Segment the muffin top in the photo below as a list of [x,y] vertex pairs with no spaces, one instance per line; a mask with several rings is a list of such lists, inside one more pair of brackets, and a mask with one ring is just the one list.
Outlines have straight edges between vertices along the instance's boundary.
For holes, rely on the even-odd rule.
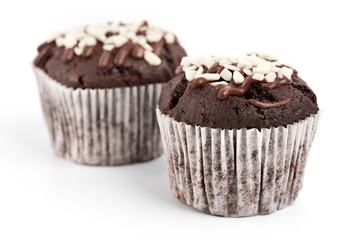
[[272,127],[285,126],[306,118],[318,112],[318,108],[316,96],[306,83],[299,77],[297,71],[287,65],[279,63],[276,57],[269,54],[259,53],[250,53],[242,57],[218,56],[214,55],[196,58],[184,57],[176,70],[176,76],[164,86],[159,101],[159,108],[161,112],[170,116],[178,121],[197,126],[226,129],[255,128],[259,129]]
[[186,55],[184,49],[180,46],[176,36],[169,31],[157,25],[151,24],[144,21],[140,21],[127,24],[120,22],[111,22],[104,24],[96,24],[77,27],[66,33],[58,33],[51,35],[47,41],[38,47],[39,54],[34,61],[35,66],[42,69],[51,77],[55,80],[68,87],[79,88],[106,88],[131,86],[166,82],[174,76],[174,70],[180,63],[181,58]]

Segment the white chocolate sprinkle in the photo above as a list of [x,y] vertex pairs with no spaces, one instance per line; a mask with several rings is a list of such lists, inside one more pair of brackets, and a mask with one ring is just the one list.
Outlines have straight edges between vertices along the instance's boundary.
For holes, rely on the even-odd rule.
[[148,44],[145,37],[141,36],[142,37],[139,37],[133,40],[135,44],[136,43],[139,44],[141,46],[146,50],[148,51],[152,51],[154,49],[151,47],[152,46]]
[[96,45],[96,39],[94,37],[90,36],[87,36],[83,38],[79,41],[78,46],[78,47],[83,48],[87,46],[92,46]]
[[229,64],[223,64],[224,67],[230,70],[236,71],[240,71],[240,68],[237,67],[233,65]]
[[161,59],[156,55],[153,52],[149,51],[146,50],[144,55],[144,59],[152,66],[157,66],[161,63]]
[[201,75],[202,74],[203,74],[204,69],[203,69],[202,65],[201,67],[199,67],[195,75],[195,78],[199,78]]
[[59,47],[64,45],[64,42],[65,38],[61,37],[57,38],[55,41],[57,46],[59,46]]
[[190,65],[192,66],[184,67],[182,68],[184,69],[195,70],[199,68],[196,66]]
[[104,45],[103,48],[105,51],[111,51],[116,47],[114,45],[106,44],[108,45]]
[[193,80],[197,72],[196,70],[189,69],[185,69],[187,70],[183,70],[185,71],[185,75],[186,79],[190,81]]
[[126,37],[119,35],[114,35],[112,36],[111,36],[104,41],[105,44],[112,44],[117,48],[118,48],[124,45],[128,40]]
[[254,52],[248,52],[247,55],[249,56],[254,55],[266,60],[272,61],[276,61],[277,60],[277,56],[274,55],[269,53],[263,52],[258,52],[252,51]]
[[244,80],[244,76],[238,71],[234,71],[233,75],[233,79],[236,84],[241,84]]
[[270,82],[268,83],[274,82],[274,81],[276,77],[276,73],[272,72],[268,72],[270,73],[266,74],[265,78],[266,82]]
[[264,80],[264,74],[256,73],[252,75],[252,78],[256,80],[260,81]]
[[203,64],[200,63],[200,59],[194,58],[190,58],[191,64],[196,66],[199,67]]
[[[184,67],[190,66],[191,64],[190,57],[186,56],[182,58],[181,61],[180,65],[182,65]],[[196,67],[195,65],[194,67]]]
[[252,56],[248,56],[247,59],[251,62],[253,66],[257,66],[258,65],[262,62],[266,61],[266,60],[259,57],[255,55],[250,55]]
[[233,64],[238,62],[238,61],[236,57],[231,56],[227,56],[228,61],[232,62],[230,63]]
[[272,68],[272,66],[271,62],[265,61],[266,62],[262,62],[255,67],[253,68],[253,72],[256,73],[266,74],[270,72]]
[[293,72],[293,69],[291,69],[287,67],[283,67],[280,69],[280,73],[284,76],[289,79],[291,79],[291,76]]
[[76,47],[75,46],[74,51],[77,56],[80,56],[82,54],[83,50],[84,49],[80,47]]
[[214,73],[204,73],[203,75],[202,73],[200,77],[204,77],[205,78],[209,81],[216,81],[220,79],[220,74]]
[[219,64],[220,66],[224,66],[224,64],[231,65],[231,62],[227,59],[221,59],[219,62]]
[[224,81],[220,81],[222,82],[210,82],[210,85],[214,86],[223,85],[228,85],[228,83]]
[[175,38],[174,34],[173,34],[169,32],[167,33],[166,33],[164,37],[166,42],[169,44],[171,44],[175,42]]
[[251,62],[244,59],[240,59],[238,64],[237,65],[238,68],[242,68],[251,67],[252,65],[252,63]]
[[224,80],[229,81],[230,81],[232,77],[232,73],[226,68],[225,68],[221,71],[220,75]]
[[251,69],[249,68],[245,68],[244,67],[243,72],[248,75],[253,75],[253,73]]
[[62,36],[62,33],[58,32],[56,32],[51,34],[50,34],[47,39],[48,44],[49,43],[53,41]]
[[137,37],[135,32],[131,31],[132,32],[126,32],[124,36],[133,41],[136,41]]
[[215,63],[215,60],[209,59],[204,60],[204,63],[203,63],[208,69],[212,67]]
[[268,60],[273,61],[277,60],[277,56],[273,55],[274,54],[267,53],[261,52],[263,53],[257,53],[258,56],[264,59]]
[[280,68],[279,68],[275,66],[273,66],[271,70],[272,72],[276,72],[276,73],[280,71]]
[[163,36],[162,32],[152,30],[148,30],[147,33],[146,39],[150,42],[156,42],[160,41]]
[[73,48],[77,43],[77,38],[70,35],[69,35],[67,36],[66,36],[63,43],[66,49],[67,48]]

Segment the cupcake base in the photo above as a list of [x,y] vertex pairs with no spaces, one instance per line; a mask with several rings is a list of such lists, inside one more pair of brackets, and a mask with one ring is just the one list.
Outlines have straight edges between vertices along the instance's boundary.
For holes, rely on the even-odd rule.
[[159,129],[157,125],[155,109],[157,100],[162,88],[162,83],[129,87],[102,89],[76,89],[65,87],[51,78],[40,68],[34,67],[34,71],[36,75],[39,88],[43,111],[50,134],[53,147],[57,155],[78,163],[93,165],[119,165],[146,161],[154,158],[162,154]]
[[228,217],[240,217],[272,213],[289,205],[295,200],[302,186],[306,161],[318,124],[320,114],[315,114],[302,121],[284,127],[256,129],[241,129],[237,130],[217,129],[190,125],[176,121],[172,118],[163,114],[157,108],[157,114],[167,163],[171,189],[174,195],[185,203],[199,210],[210,214]]

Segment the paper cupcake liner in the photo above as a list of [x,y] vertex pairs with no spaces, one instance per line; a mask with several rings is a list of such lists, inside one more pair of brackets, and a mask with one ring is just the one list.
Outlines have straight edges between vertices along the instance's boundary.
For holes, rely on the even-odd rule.
[[49,129],[53,147],[56,153],[63,157],[82,164],[99,165],[120,165],[149,160],[162,154],[161,139],[156,119],[156,104],[162,88],[162,84],[151,84],[139,86],[103,89],[76,89],[65,87],[51,78],[41,69],[34,67],[39,87],[44,116]]
[[302,121],[282,127],[262,128],[260,132],[256,129],[225,130],[206,127],[194,126],[179,122],[168,116],[163,114],[157,108],[157,115],[165,154],[167,161],[170,184],[173,194],[182,201],[195,208],[210,214],[231,217],[238,217],[272,213],[289,205],[295,200],[302,186],[307,156],[317,128],[319,119],[319,113],[311,116]]

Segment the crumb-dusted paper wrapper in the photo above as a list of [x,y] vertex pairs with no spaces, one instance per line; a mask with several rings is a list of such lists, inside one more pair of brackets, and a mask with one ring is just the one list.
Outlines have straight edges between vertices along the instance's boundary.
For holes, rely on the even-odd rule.
[[162,84],[152,84],[130,87],[102,89],[76,89],[65,87],[51,78],[41,69],[34,67],[34,71],[36,75],[39,88],[44,116],[49,129],[53,147],[57,155],[82,164],[99,165],[119,165],[150,160],[162,154],[161,138],[156,118],[156,104],[162,88]]
[[318,124],[320,113],[312,115],[304,120],[284,127],[255,129],[246,129],[232,130],[195,126],[176,121],[167,115],[162,114],[157,108],[157,114],[165,155],[167,161],[171,190],[176,197],[187,204],[201,211],[215,215],[230,217],[240,217],[272,213],[289,205],[294,201],[302,187],[306,161]]

